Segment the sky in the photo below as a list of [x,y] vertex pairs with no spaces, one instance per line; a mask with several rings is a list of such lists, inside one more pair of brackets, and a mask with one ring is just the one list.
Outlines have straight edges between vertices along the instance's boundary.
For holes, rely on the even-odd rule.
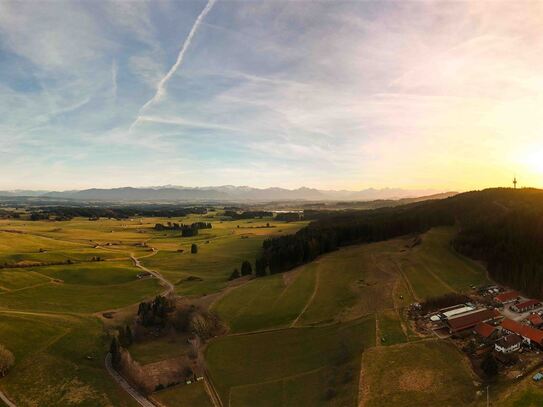
[[48,1],[0,1],[0,189],[75,189],[100,187],[171,185],[198,186],[223,184],[356,190],[371,187],[431,188],[456,191],[510,185],[515,174],[521,186],[543,187],[543,2],[537,1],[281,1]]

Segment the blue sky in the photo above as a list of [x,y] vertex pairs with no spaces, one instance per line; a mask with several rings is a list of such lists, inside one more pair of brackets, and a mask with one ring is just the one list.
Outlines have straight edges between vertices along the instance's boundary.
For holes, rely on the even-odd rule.
[[370,187],[466,189],[509,182],[513,171],[535,186],[543,175],[543,107],[543,40],[540,25],[543,14],[541,2],[527,2],[257,1],[75,1],[13,2],[0,0],[0,172],[0,188],[68,189],[72,188],[163,185],[237,185],[360,189]]

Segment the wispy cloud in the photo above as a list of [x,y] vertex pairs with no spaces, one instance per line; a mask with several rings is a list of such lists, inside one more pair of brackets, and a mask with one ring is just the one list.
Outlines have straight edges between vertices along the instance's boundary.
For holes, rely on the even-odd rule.
[[216,0],[208,0],[207,4],[197,17],[189,32],[189,33],[184,42],[174,64],[162,79],[158,83],[154,96],[150,99],[142,106],[136,119],[131,125],[129,129],[129,133],[138,124],[141,114],[149,107],[160,100],[164,95],[166,91],[166,85],[182,64],[186,52],[190,46],[193,38],[206,15],[210,12]]

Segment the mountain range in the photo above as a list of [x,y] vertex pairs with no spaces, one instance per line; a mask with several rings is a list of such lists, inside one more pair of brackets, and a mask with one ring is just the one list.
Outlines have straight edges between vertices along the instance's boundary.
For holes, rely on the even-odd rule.
[[371,188],[357,191],[339,190],[322,190],[304,187],[294,189],[276,188],[257,188],[245,186],[234,186],[230,185],[202,187],[188,187],[167,185],[167,186],[146,187],[142,188],[126,187],[106,189],[92,188],[92,189],[61,191],[38,191],[26,190],[0,191],[0,196],[23,196],[68,199],[87,201],[230,201],[234,202],[245,201],[261,202],[266,201],[289,201],[294,200],[317,201],[369,201],[381,199],[397,199],[412,198],[436,194],[443,191],[429,190],[411,190],[396,188],[389,188],[377,189]]

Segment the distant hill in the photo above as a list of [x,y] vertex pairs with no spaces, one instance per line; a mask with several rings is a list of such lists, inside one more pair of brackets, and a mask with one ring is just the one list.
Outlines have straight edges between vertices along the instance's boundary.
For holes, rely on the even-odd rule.
[[395,188],[373,189],[373,188],[357,191],[347,191],[321,190],[303,187],[297,189],[273,188],[257,188],[245,186],[227,186],[195,187],[169,186],[162,186],[142,188],[127,187],[107,189],[100,189],[96,188],[81,190],[44,192],[46,191],[8,191],[0,192],[0,196],[29,196],[90,201],[192,201],[230,201],[235,202],[294,201],[298,200],[309,201],[359,201],[392,200],[415,198],[436,194],[435,190],[408,190]]

